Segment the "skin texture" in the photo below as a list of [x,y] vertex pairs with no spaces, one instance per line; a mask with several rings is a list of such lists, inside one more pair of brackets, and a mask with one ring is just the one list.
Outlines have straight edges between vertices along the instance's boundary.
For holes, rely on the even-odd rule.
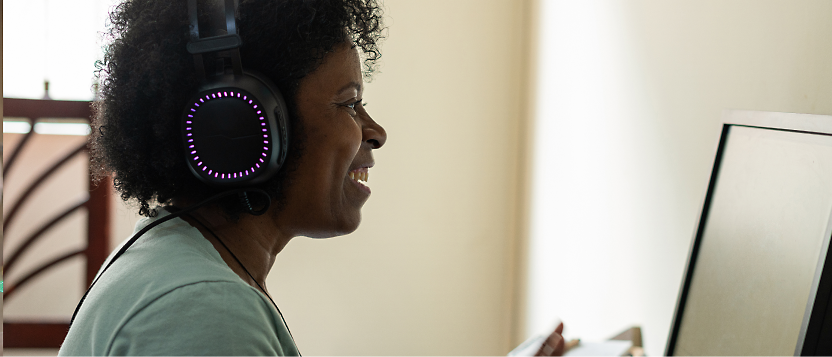
[[372,119],[361,104],[364,84],[357,49],[344,42],[326,56],[322,64],[300,82],[300,88],[296,97],[299,115],[307,132],[307,144],[287,185],[283,205],[260,216],[242,215],[238,221],[231,220],[216,206],[202,208],[184,219],[200,230],[205,238],[211,242],[229,267],[253,287],[258,287],[240,265],[212,234],[193,220],[196,219],[209,227],[236,256],[259,284],[265,288],[265,279],[279,253],[291,239],[297,236],[324,238],[347,234],[357,229],[361,219],[360,210],[370,195],[369,191],[348,177],[350,171],[373,166],[372,150],[380,148],[386,141],[386,131]]

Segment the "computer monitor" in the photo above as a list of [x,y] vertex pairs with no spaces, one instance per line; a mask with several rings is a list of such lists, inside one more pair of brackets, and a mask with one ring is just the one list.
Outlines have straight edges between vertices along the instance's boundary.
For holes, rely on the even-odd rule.
[[667,346],[666,355],[832,355],[832,260],[829,247],[832,234],[832,116],[748,111],[725,111],[722,131],[708,188],[695,232]]

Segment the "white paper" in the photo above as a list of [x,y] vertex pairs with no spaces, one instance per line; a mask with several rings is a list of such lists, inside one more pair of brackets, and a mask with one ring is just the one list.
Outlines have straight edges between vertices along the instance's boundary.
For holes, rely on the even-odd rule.
[[508,356],[534,356],[540,348],[545,340],[548,336],[546,335],[537,335],[528,339],[522,343],[512,351],[508,353]]

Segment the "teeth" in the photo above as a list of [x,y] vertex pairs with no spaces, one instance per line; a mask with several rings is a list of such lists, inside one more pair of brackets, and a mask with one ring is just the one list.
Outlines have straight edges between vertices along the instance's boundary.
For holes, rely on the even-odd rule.
[[362,181],[367,182],[369,176],[368,172],[354,171],[353,171],[349,173],[350,180],[351,179],[357,181]]

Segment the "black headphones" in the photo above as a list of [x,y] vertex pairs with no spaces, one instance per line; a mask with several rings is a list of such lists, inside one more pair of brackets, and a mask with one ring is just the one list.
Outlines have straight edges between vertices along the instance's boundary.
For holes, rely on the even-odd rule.
[[242,69],[239,47],[243,44],[237,32],[235,18],[236,0],[226,0],[220,4],[224,9],[224,21],[212,21],[212,25],[224,22],[225,32],[217,25],[218,34],[200,39],[196,0],[188,0],[188,9],[191,28],[187,50],[194,58],[197,75],[202,83],[196,94],[192,95],[184,109],[181,120],[183,147],[190,171],[204,183],[215,186],[242,186],[262,183],[274,176],[285,160],[288,149],[288,112],[284,98],[274,84],[264,76]]

